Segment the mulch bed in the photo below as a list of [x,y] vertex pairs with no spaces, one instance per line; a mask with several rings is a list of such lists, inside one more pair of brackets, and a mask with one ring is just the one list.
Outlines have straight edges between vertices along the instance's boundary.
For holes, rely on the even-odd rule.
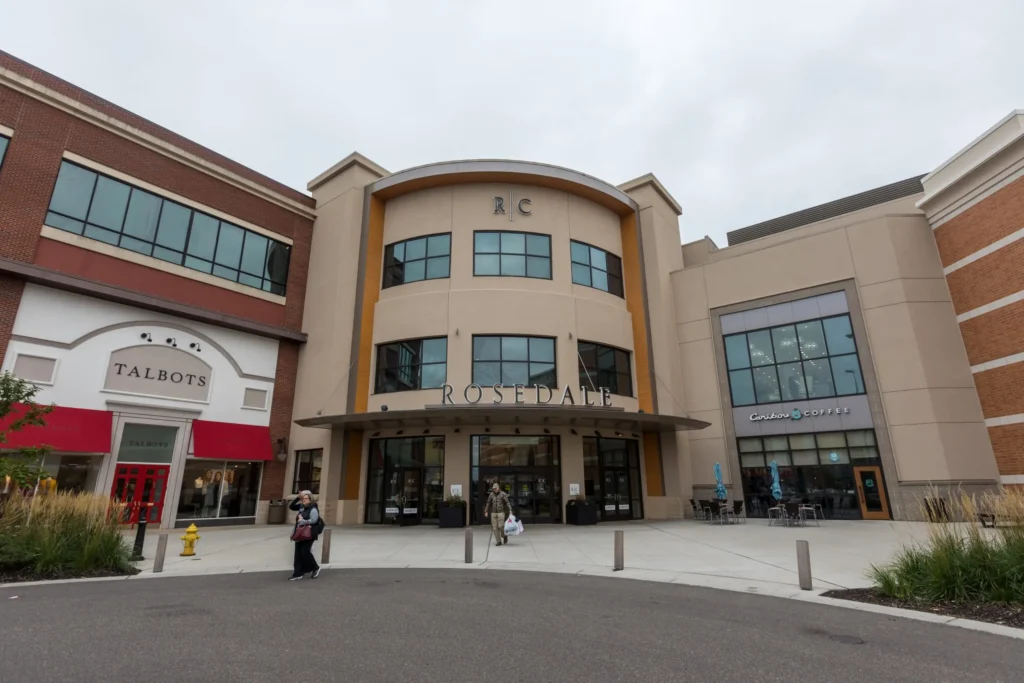
[[1015,603],[1013,604],[986,602],[946,602],[928,603],[920,601],[900,600],[883,595],[873,588],[834,590],[823,593],[825,597],[855,601],[967,619],[1020,628],[1024,628],[1024,604]]
[[123,576],[138,574],[140,570],[134,569],[128,572],[117,572],[106,570],[82,571],[70,571],[49,575],[42,576],[26,569],[19,572],[0,572],[0,584],[18,583],[35,581],[92,578],[99,578]]

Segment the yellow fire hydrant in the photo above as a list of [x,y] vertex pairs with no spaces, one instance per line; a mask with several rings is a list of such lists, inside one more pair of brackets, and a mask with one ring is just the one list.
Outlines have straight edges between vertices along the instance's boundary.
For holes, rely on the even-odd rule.
[[185,535],[180,538],[184,543],[184,549],[180,556],[194,556],[196,542],[201,538],[198,533],[198,528],[192,523],[185,531]]

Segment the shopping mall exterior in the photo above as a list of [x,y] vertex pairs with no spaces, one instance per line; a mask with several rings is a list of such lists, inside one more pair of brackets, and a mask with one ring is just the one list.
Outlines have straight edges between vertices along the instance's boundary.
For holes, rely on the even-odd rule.
[[586,496],[604,521],[690,517],[690,500],[714,497],[716,463],[731,500],[743,500],[749,515],[764,515],[774,460],[786,496],[818,501],[830,518],[914,519],[932,490],[979,492],[1024,483],[1024,114],[1015,111],[933,172],[735,231],[723,249],[706,239],[679,245],[681,206],[652,174],[616,186],[565,168],[520,161],[443,162],[392,173],[354,152],[297,192],[4,53],[0,53],[0,342],[4,369],[40,386],[39,400],[56,405],[46,427],[11,435],[8,446],[49,444],[45,464],[61,489],[94,491],[154,504],[150,518],[167,526],[265,523],[272,500],[309,488],[336,524],[435,523],[447,495],[467,499],[469,522],[481,523],[484,487],[500,482],[527,523],[565,522],[568,501]]

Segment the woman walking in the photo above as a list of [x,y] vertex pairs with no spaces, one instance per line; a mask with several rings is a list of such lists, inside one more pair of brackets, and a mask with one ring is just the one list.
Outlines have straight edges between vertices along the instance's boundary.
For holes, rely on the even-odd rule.
[[299,495],[289,506],[291,510],[297,511],[292,537],[294,544],[294,564],[293,573],[289,580],[301,580],[306,572],[311,574],[311,579],[316,579],[321,571],[313,556],[312,551],[313,544],[323,526],[317,504],[313,499],[310,491],[304,490]]

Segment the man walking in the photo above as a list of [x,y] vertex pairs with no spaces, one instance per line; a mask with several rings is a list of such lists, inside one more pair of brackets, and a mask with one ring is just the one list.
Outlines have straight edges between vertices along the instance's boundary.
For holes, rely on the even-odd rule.
[[[508,539],[504,532],[504,525],[506,518],[506,513],[502,511],[503,506],[509,515],[512,513],[509,498],[505,492],[501,491],[498,483],[494,483],[484,508],[484,516],[490,514],[490,519],[493,533],[497,546],[501,546],[503,542],[507,545]],[[495,511],[489,513],[492,509]]]

